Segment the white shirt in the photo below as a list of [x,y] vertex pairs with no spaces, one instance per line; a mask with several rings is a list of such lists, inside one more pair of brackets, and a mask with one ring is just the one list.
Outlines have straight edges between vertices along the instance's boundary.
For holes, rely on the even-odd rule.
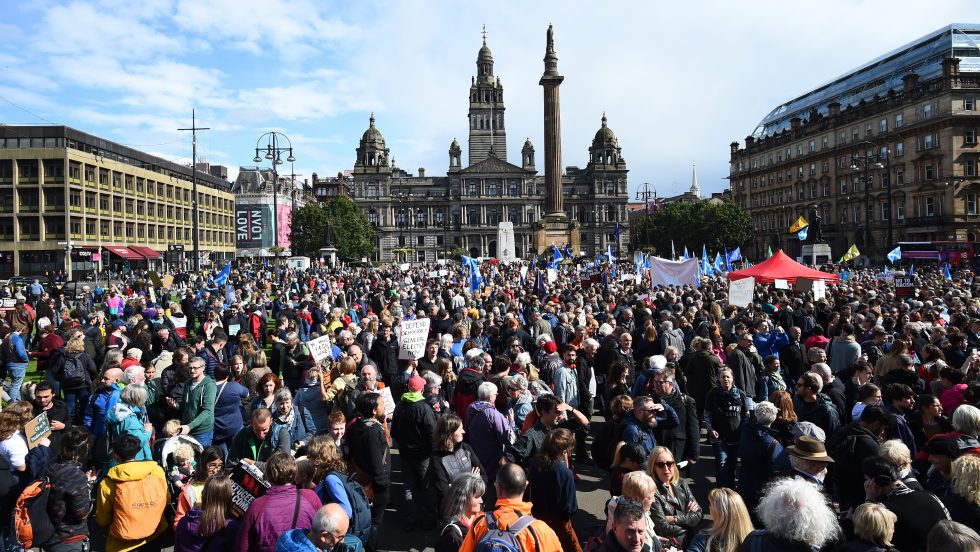
[[0,443],[0,454],[7,458],[10,463],[11,468],[16,469],[17,467],[24,466],[26,461],[26,457],[29,451],[29,448],[25,438],[22,433],[19,431]]

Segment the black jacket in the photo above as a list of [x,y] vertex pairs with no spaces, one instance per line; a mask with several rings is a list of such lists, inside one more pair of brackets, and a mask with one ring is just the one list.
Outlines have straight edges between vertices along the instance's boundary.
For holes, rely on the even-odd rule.
[[842,512],[850,507],[859,505],[865,501],[864,478],[861,466],[864,459],[877,455],[880,447],[880,442],[874,434],[858,422],[854,422],[842,428],[838,434],[831,437],[828,441],[827,450],[836,462],[829,466],[829,487],[833,488],[835,496],[840,502]]
[[879,502],[893,512],[897,517],[892,543],[900,552],[926,550],[926,541],[928,533],[939,521],[949,519],[949,514],[941,501],[934,495],[926,491],[915,491],[897,483],[886,496],[881,498]]
[[88,534],[88,517],[91,512],[93,505],[88,479],[81,466],[77,461],[50,464],[46,470],[46,475],[50,478],[52,486],[47,505],[47,511],[55,529],[55,534],[52,540],[47,543],[40,543],[51,545],[61,542],[70,537]]
[[392,335],[391,339],[386,340],[380,335],[375,339],[368,356],[376,363],[386,385],[391,387],[394,383],[394,377],[398,370],[398,340]]
[[980,527],[980,506],[969,501],[960,495],[951,491],[942,499],[949,513],[952,520],[963,524],[974,529]]
[[697,415],[697,406],[695,401],[692,397],[683,394],[675,388],[674,393],[660,398],[661,402],[672,407],[679,417],[680,422],[677,427],[665,429],[659,427],[654,430],[658,443],[668,447],[677,461],[688,459],[698,460],[700,447],[700,422]]
[[435,492],[436,504],[441,504],[443,498],[449,491],[452,481],[458,476],[464,473],[470,473],[474,467],[479,467],[481,476],[486,483],[486,473],[472,448],[466,443],[461,443],[453,452],[439,451],[433,452],[426,477],[428,483]]
[[272,426],[264,439],[260,441],[256,438],[251,425],[246,425],[234,436],[228,456],[229,462],[238,462],[243,459],[254,460],[257,468],[264,470],[265,463],[274,452],[280,452],[291,453],[290,437],[286,426]]
[[399,452],[406,462],[420,462],[428,458],[432,451],[432,437],[436,422],[436,418],[433,409],[424,399],[413,401],[406,400],[412,394],[405,394],[396,406],[391,427],[391,436],[397,442]]
[[359,418],[351,426],[346,435],[346,441],[350,450],[349,458],[359,471],[363,472],[377,492],[390,486],[391,480],[391,462],[390,453],[384,428],[376,419]]
[[780,359],[781,369],[788,378],[787,381],[797,381],[800,375],[804,372],[805,362],[805,354],[802,343],[791,341],[780,350]]
[[754,356],[751,352],[747,353],[736,347],[727,357],[727,366],[732,369],[735,386],[744,392],[750,397],[754,398],[756,395],[757,373],[758,374],[756,363],[751,357]]
[[[674,495],[669,494],[664,484],[657,480],[657,492],[650,511],[650,515],[656,529],[656,534],[661,537],[674,537],[680,542],[684,541],[686,537],[695,533],[704,516],[704,511],[700,508],[694,512],[688,512],[688,504],[692,501],[696,501],[696,497],[686,482],[682,480],[677,484],[673,486]],[[678,516],[673,523],[666,520],[666,516]]]

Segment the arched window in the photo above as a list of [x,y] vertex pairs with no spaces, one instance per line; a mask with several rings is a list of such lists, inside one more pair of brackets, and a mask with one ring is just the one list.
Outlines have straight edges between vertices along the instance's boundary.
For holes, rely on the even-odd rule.
[[480,221],[479,218],[479,208],[471,206],[468,211],[467,222],[470,225],[479,225]]

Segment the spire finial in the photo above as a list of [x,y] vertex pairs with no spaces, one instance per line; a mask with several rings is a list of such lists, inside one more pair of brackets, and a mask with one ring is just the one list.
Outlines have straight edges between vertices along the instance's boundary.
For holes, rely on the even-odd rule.
[[607,119],[606,114],[604,111],[603,114],[601,121],[603,129],[607,127]]
[[369,121],[370,123],[370,127],[372,127],[372,129],[375,125],[375,120],[374,113],[372,110]]
[[486,26],[487,25],[483,24],[482,29],[483,45],[486,46],[486,36],[487,38]]

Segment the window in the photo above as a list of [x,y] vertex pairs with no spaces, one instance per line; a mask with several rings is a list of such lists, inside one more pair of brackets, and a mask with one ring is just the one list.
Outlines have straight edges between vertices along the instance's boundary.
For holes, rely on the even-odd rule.
[[491,181],[488,186],[488,195],[493,196],[499,196],[501,191],[499,184],[495,181]]
[[839,179],[839,183],[840,195],[844,195],[848,193],[848,186],[847,179],[845,178],[841,178]]
[[900,222],[905,220],[905,199],[899,199],[896,206],[896,219]]
[[964,99],[964,110],[971,111],[975,110],[975,105],[976,105],[974,96],[965,96]]
[[424,210],[418,210],[416,213],[416,226],[423,229],[426,225],[426,216]]
[[965,176],[977,176],[977,165],[976,160],[970,159],[963,162],[963,172]]
[[926,134],[923,138],[922,144],[924,149],[931,149],[934,143],[933,140],[933,134],[929,133],[931,134]]
[[817,184],[815,183],[811,183],[810,186],[810,198],[816,198],[817,196]]
[[808,152],[812,154],[815,150],[815,140],[810,140],[808,144]]
[[852,142],[856,142],[860,140],[860,134],[859,129],[856,127],[852,129]]
[[866,123],[865,128],[865,137],[869,137],[873,135],[872,128],[872,124],[870,123]]
[[839,134],[838,141],[838,145],[841,145],[846,143],[846,132],[842,130]]
[[488,224],[495,226],[499,224],[500,220],[500,210],[496,207],[491,207],[488,211]]
[[520,196],[520,183],[517,181],[511,181],[509,184],[509,192],[508,192],[510,196]]
[[922,117],[925,118],[931,118],[933,113],[932,107],[932,103],[927,103],[922,106]]
[[425,246],[425,236],[417,236],[417,238],[416,242],[417,246]]
[[846,207],[841,209],[841,213],[840,220],[841,224],[846,224],[847,222],[847,209]]
[[810,176],[814,176],[816,173],[816,165],[815,163],[811,163],[809,167],[809,174]]
[[366,196],[370,198],[378,197],[378,187],[377,183],[372,183],[367,184],[366,191]]
[[[822,184],[822,195],[825,197],[829,197],[831,194],[831,185],[829,179]],[[828,218],[829,220],[829,215]]]
[[976,144],[976,129],[966,129],[964,136],[964,144]]
[[896,128],[900,128],[903,126],[904,122],[903,113],[899,113],[895,115],[895,126]]
[[925,180],[933,180],[935,177],[934,167],[932,163],[930,161],[924,165],[923,172],[923,176]]
[[896,185],[900,185],[904,184],[904,170],[900,168],[897,168],[895,174],[895,181]]
[[828,147],[828,142],[829,140],[827,136],[823,136],[821,142],[821,149],[827,149]]
[[978,215],[977,204],[977,194],[967,194],[965,198],[966,208],[966,213],[969,215]]
[[881,220],[886,221],[890,219],[890,215],[887,202],[883,202],[880,204],[881,212]]
[[926,197],[924,202],[925,208],[924,216],[931,217],[935,215],[935,198],[931,197]]
[[895,155],[899,157],[903,156],[904,154],[904,143],[902,142],[898,142],[895,146]]
[[829,160],[824,160],[821,165],[821,173],[825,173],[824,174],[829,172]]
[[378,224],[378,212],[373,209],[368,212],[368,217],[369,223],[373,226],[377,226]]
[[804,175],[804,167],[801,163],[798,168],[798,178],[802,178]]
[[467,183],[467,194],[470,195],[477,195],[478,191],[478,184],[475,182],[471,181]]
[[479,212],[478,208],[474,207],[470,207],[468,211],[467,223],[470,225],[479,225],[480,221],[479,216]]
[[803,153],[803,146],[802,144],[798,144],[797,147],[797,155],[802,155]]
[[797,188],[797,196],[798,200],[804,200],[805,198],[805,188],[803,184],[799,184]]
[[888,131],[888,122],[887,118],[882,118],[879,122],[879,132],[883,133]]

